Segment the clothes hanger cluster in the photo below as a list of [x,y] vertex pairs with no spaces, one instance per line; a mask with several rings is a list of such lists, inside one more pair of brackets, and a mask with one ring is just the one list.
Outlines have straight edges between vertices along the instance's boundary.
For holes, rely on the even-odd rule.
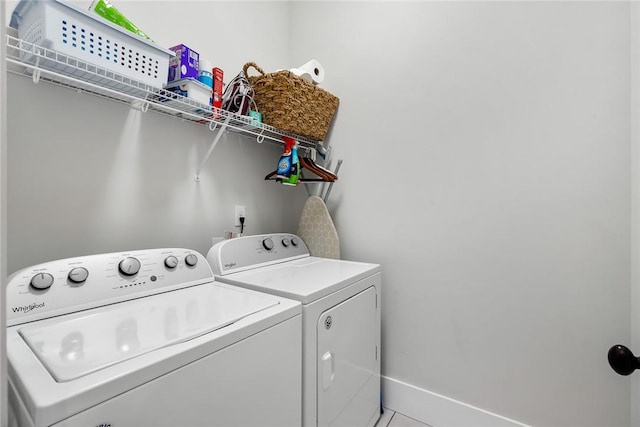
[[300,156],[300,164],[303,171],[306,169],[315,175],[319,177],[324,181],[329,182],[333,182],[338,179],[337,175],[331,171],[315,163],[314,159],[311,157]]

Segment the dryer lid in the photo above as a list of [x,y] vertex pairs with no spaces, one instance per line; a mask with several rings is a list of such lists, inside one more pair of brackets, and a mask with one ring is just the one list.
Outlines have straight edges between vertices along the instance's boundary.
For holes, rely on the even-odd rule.
[[19,334],[57,382],[66,382],[151,351],[193,339],[231,324],[245,317],[279,304],[278,300],[268,295],[258,295],[239,289],[232,289],[208,283],[96,309],[22,327],[18,330]]
[[299,301],[303,304],[308,304],[374,274],[380,270],[380,266],[376,264],[312,257],[307,257],[286,262],[231,274],[224,276],[217,276],[216,280],[223,281],[231,284],[250,288],[257,291],[264,292]]

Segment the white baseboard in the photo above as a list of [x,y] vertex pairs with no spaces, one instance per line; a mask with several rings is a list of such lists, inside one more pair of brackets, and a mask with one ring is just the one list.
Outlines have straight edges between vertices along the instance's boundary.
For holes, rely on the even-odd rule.
[[382,376],[382,399],[384,407],[402,414],[434,427],[529,427],[527,425],[436,393],[399,381],[389,377]]

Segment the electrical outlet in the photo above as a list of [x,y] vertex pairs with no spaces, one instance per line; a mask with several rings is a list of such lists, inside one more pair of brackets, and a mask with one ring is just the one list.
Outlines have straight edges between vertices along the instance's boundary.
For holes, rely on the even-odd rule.
[[234,225],[238,227],[241,225],[240,222],[239,218],[241,217],[245,217],[246,218],[245,206],[240,206],[236,205],[235,208],[235,221]]

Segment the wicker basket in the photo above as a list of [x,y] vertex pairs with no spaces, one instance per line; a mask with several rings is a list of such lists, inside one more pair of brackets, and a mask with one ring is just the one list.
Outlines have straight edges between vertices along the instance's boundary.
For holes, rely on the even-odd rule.
[[[339,99],[330,93],[299,77],[288,71],[280,71],[266,74],[256,63],[251,62],[244,65],[243,70],[255,92],[255,101],[258,109],[263,117],[263,123],[284,131],[290,132],[317,141],[322,141],[325,137],[339,103]],[[248,76],[248,70],[251,66],[262,75],[258,76]]]

